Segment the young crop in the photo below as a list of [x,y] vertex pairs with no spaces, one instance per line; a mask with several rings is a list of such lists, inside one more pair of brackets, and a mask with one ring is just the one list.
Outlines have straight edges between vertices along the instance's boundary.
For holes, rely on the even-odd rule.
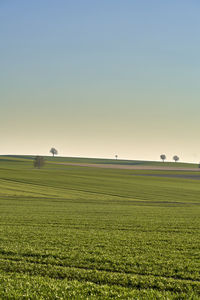
[[200,299],[200,253],[199,234],[200,222],[199,215],[200,211],[199,200],[200,186],[198,180],[177,178],[137,176],[145,173],[143,171],[132,174],[131,170],[114,170],[77,167],[55,166],[47,163],[45,167],[35,172],[32,163],[21,161],[11,164],[6,161],[0,168],[0,230],[1,234],[0,257],[0,298],[5,299],[185,299]]

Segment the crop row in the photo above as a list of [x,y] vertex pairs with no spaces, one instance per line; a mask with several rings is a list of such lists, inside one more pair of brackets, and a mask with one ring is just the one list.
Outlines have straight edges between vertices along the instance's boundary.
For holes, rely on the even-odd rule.
[[200,295],[200,285],[199,281],[181,280],[176,279],[172,278],[166,278],[158,276],[134,275],[126,274],[122,273],[110,272],[95,270],[89,270],[71,267],[67,267],[47,265],[35,263],[26,263],[19,261],[15,261],[5,260],[0,262],[0,267],[1,271],[9,273],[18,273],[48,277],[56,279],[78,280],[80,282],[91,282],[96,284],[105,285],[116,285],[129,288],[140,289],[152,289],[162,291],[170,291],[174,293],[182,292],[187,293],[195,292],[198,295]]

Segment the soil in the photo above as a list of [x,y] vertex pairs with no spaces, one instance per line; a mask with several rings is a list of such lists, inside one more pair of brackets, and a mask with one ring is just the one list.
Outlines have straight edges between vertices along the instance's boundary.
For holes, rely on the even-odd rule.
[[154,166],[136,165],[128,165],[102,164],[98,164],[76,163],[60,163],[60,164],[72,166],[92,167],[99,168],[115,169],[119,169],[138,170],[151,170],[170,171],[188,171],[188,172],[192,171],[199,172],[200,174],[200,169],[196,168],[187,168],[177,167]]

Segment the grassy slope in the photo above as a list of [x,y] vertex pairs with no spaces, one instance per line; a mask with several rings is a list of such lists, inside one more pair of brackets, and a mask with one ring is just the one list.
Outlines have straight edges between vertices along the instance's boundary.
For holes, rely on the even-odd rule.
[[[46,156],[46,161],[56,163],[60,162],[71,163],[75,163],[102,164],[108,164],[129,165],[135,165],[156,166],[176,167],[193,168],[198,168],[198,164],[177,162],[178,163],[170,162],[166,162],[164,163],[160,161],[145,161],[133,160],[109,159],[89,158],[69,157],[58,157]],[[0,162],[2,159],[7,160],[29,160],[33,159],[34,156],[23,156],[11,155],[9,156],[0,156]]]
[[49,164],[42,170],[33,170],[31,158],[3,157],[0,161],[0,230],[1,234],[0,255],[0,298],[6,298],[32,298],[36,297],[41,299],[92,298],[117,298],[126,299],[136,297],[142,299],[198,299],[200,292],[199,276],[200,262],[199,244],[200,212],[200,181],[170,178],[135,177],[132,170],[120,170],[87,168],[74,166],[67,167]]

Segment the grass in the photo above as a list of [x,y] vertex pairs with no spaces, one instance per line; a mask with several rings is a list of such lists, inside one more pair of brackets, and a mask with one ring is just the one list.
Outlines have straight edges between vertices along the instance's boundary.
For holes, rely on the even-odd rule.
[[[31,157],[0,157],[0,298],[5,299],[187,299],[200,299],[200,245],[199,241],[200,231],[200,181],[191,179],[156,177],[157,174],[165,174],[170,171],[154,171],[155,177],[136,176],[140,174],[151,173],[147,171],[93,168],[58,165],[49,162],[42,170],[33,169],[33,163]],[[54,158],[54,161],[60,161],[65,159]]]
[[[102,164],[123,165],[134,165],[153,166],[157,166],[174,167],[179,168],[177,167],[188,168],[198,168],[198,164],[192,163],[177,162],[177,163],[173,162],[165,161],[167,162],[155,161],[146,161],[138,160],[110,159],[89,158],[73,157],[58,157],[46,156],[46,161],[53,163],[67,163],[82,164],[80,163],[86,164],[84,163],[91,164]],[[8,161],[13,160],[31,160],[35,157],[34,156],[30,156],[24,155],[25,156],[15,155],[9,155],[5,156],[1,156],[0,160],[4,160],[3,159]]]

